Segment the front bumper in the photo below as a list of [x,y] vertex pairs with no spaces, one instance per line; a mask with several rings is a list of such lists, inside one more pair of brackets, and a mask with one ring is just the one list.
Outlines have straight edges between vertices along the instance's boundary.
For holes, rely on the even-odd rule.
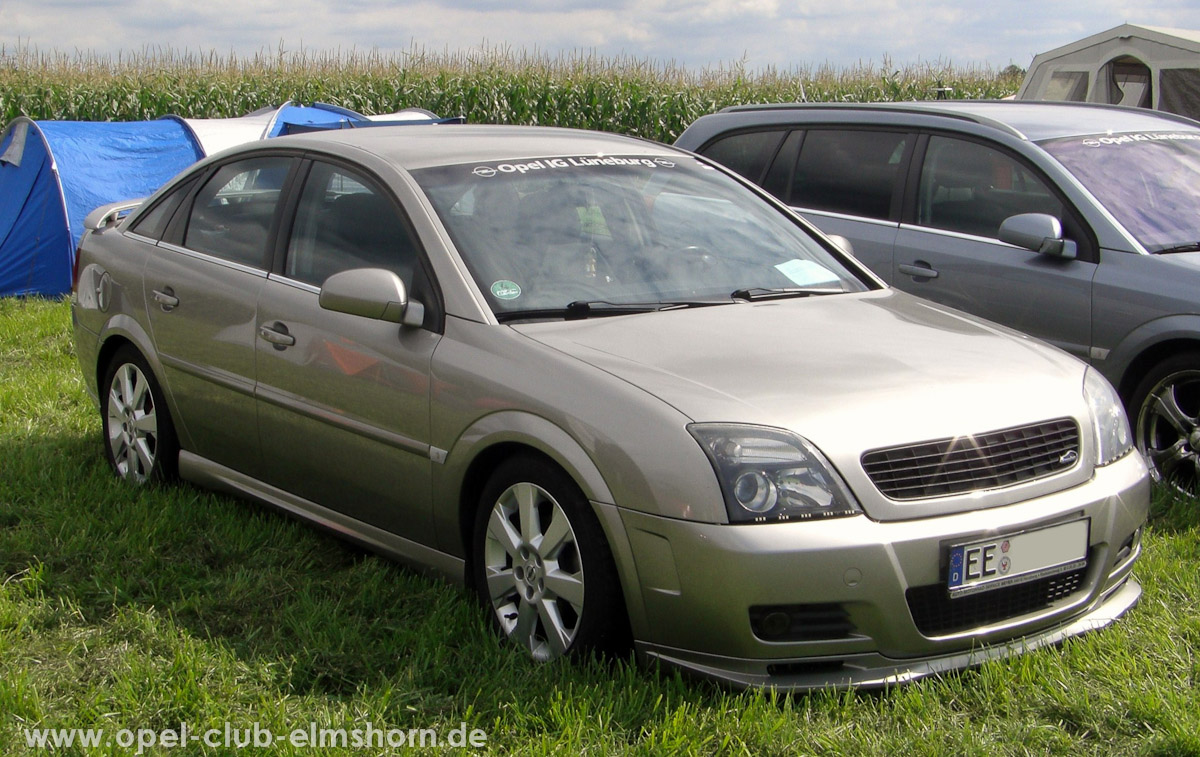
[[[734,684],[800,689],[828,686],[881,686],[966,667],[1046,645],[1111,623],[1136,603],[1142,590],[1131,576],[1149,506],[1150,488],[1144,460],[1135,453],[1100,470],[1084,485],[1008,506],[909,521],[877,522],[861,516],[817,522],[737,526],[693,523],[612,507],[600,507],[611,533],[620,532],[614,552],[626,584],[637,588],[625,592],[639,655]],[[1031,592],[984,592],[971,601],[981,620],[959,611],[967,600],[945,598],[945,556],[949,545],[1083,519],[1091,520],[1087,565],[1065,585],[1050,586],[1046,596],[1024,596]],[[768,636],[750,615],[764,608],[794,610],[792,627],[782,638]],[[924,618],[918,595],[944,606],[952,621],[932,624]]]

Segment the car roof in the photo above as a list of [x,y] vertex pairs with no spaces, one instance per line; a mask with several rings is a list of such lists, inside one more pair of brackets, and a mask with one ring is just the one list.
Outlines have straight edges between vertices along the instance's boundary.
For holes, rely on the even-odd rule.
[[941,100],[933,101],[870,103],[810,103],[736,106],[724,109],[720,113],[749,113],[758,111],[833,112],[869,114],[875,112],[884,120],[903,114],[950,117],[991,126],[1032,141],[1096,134],[1170,130],[1200,131],[1200,122],[1166,112],[1091,103],[1002,100]]
[[495,125],[440,125],[414,124],[322,131],[276,138],[256,145],[257,149],[266,150],[285,146],[327,151],[343,155],[350,154],[346,148],[363,150],[409,170],[445,165],[551,157],[606,155],[680,155],[678,150],[655,142],[613,134],[563,128]]

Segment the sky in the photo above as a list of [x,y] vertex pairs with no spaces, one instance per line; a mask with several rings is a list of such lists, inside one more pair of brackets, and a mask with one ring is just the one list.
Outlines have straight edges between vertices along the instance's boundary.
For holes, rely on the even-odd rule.
[[21,48],[47,52],[115,54],[153,52],[237,54],[372,52],[401,54],[415,50],[433,53],[505,49],[550,55],[583,53],[650,60],[700,70],[742,65],[753,71],[772,67],[785,70],[830,66],[937,63],[998,68],[1013,64],[1026,69],[1034,55],[1124,23],[1200,30],[1200,0],[1148,0],[1136,4],[1111,0],[958,0],[799,0],[526,0],[522,3],[477,0],[0,0],[0,45],[9,53]]

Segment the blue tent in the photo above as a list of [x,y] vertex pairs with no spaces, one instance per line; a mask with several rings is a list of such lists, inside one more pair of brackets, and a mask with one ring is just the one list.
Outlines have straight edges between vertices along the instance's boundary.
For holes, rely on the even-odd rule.
[[372,117],[330,104],[297,105],[289,101],[278,107],[263,109],[237,119],[186,119],[170,116],[155,121],[125,122],[34,121],[23,116],[11,122],[0,137],[0,296],[33,294],[55,296],[70,292],[75,251],[81,239],[85,215],[100,205],[148,196],[178,173],[204,156],[238,144],[282,135],[320,129],[358,128],[403,123],[459,123],[462,118],[440,119],[426,110],[409,109]]
[[83,219],[92,209],[107,203],[148,195],[204,154],[192,133],[177,121],[105,122],[34,121],[24,117],[14,120],[0,137],[0,296],[26,294],[57,296],[70,291],[75,250],[83,234]]

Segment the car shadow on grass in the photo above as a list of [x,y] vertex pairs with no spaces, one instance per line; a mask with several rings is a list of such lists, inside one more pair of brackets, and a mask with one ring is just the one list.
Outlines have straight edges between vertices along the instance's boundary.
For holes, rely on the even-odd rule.
[[252,668],[273,670],[279,691],[292,695],[347,698],[378,687],[396,690],[398,698],[453,707],[464,695],[476,710],[545,703],[564,687],[648,686],[702,699],[717,690],[702,682],[682,682],[624,659],[533,664],[521,650],[495,637],[477,600],[466,589],[388,561],[264,505],[201,490],[184,482],[136,488],[113,477],[104,461],[100,440],[90,435],[29,435],[19,439],[0,439],[0,458],[11,463],[0,489],[0,581],[37,567],[42,601],[75,609],[73,622],[93,627],[123,612],[148,612],[188,637],[220,645]]

